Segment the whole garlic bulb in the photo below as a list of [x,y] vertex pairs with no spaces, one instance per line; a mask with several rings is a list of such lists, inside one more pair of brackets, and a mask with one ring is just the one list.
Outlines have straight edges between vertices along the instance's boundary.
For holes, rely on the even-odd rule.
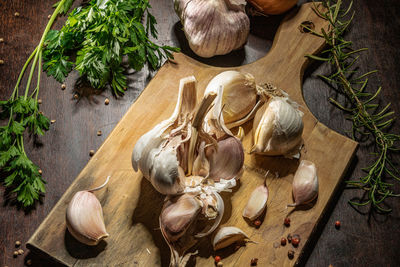
[[247,40],[250,27],[249,19],[244,10],[245,0],[174,0],[175,10],[181,21],[187,39],[190,47],[197,55],[208,58],[217,55],[223,55],[228,53],[243,46]]
[[251,4],[258,10],[265,14],[272,15],[276,15],[281,14],[287,11],[297,4],[297,0],[246,0]]
[[261,108],[257,112],[253,123],[254,139],[254,145],[251,152],[267,155],[281,155],[289,157],[299,153],[299,151],[302,141],[303,124],[302,117],[303,113],[299,111],[296,103],[292,102],[287,96],[283,97],[273,97]]

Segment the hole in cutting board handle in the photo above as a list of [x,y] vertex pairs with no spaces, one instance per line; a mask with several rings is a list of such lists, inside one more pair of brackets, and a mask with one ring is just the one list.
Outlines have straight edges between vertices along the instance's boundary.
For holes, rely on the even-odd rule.
[[300,32],[305,33],[309,33],[316,28],[315,27],[315,26],[313,22],[311,21],[304,21],[300,24],[299,28]]

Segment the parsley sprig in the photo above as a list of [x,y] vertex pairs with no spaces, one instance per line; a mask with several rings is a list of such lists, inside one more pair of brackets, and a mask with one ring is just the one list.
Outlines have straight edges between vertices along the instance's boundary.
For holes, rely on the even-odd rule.
[[[0,119],[4,120],[8,118],[8,123],[0,128],[0,169],[4,178],[4,185],[9,188],[16,196],[17,201],[26,207],[34,204],[35,200],[39,199],[40,194],[45,192],[45,182],[40,174],[39,167],[32,162],[27,155],[24,148],[24,134],[27,132],[33,135],[42,135],[49,129],[50,123],[49,119],[39,111],[38,99],[40,84],[43,49],[45,38],[55,20],[57,15],[69,9],[74,0],[62,0],[58,4],[46,27],[39,43],[25,63],[20,73],[16,84],[11,96],[8,100],[0,101]],[[30,70],[25,89],[20,91],[21,81],[26,71],[31,63]],[[31,81],[37,67],[37,79],[36,86],[31,91]]]
[[[48,75],[53,76],[58,82],[63,82],[72,69],[76,69],[85,80],[89,82],[92,87],[100,89],[110,85],[116,95],[122,95],[127,87],[124,69],[121,64],[124,56],[128,58],[130,67],[138,71],[142,69],[147,62],[152,69],[157,69],[164,59],[172,58],[171,52],[178,51],[178,48],[167,46],[160,46],[151,41],[150,37],[157,38],[156,21],[149,11],[150,6],[148,0],[92,0],[86,6],[76,8],[70,13],[66,22],[61,30],[51,30],[46,39],[46,47],[43,52],[44,68]],[[141,21],[146,17],[144,26]]]

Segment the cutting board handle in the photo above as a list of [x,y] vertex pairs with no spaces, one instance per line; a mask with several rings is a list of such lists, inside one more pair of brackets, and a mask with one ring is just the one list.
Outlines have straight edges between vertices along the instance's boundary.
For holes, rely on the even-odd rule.
[[[260,82],[272,82],[283,89],[294,86],[288,83],[292,80],[287,78],[291,76],[296,77],[300,76],[301,83],[305,68],[309,64],[309,59],[305,56],[308,54],[317,54],[324,47],[325,43],[324,39],[304,30],[301,26],[302,23],[307,23],[310,27],[318,32],[323,28],[328,29],[328,22],[316,14],[313,9],[313,3],[306,3],[294,10],[283,19],[275,35],[272,47],[266,56],[248,65],[240,67],[242,69],[252,69],[254,73],[254,65],[257,65],[255,76],[258,76]],[[317,2],[315,6],[320,7],[321,4]]]

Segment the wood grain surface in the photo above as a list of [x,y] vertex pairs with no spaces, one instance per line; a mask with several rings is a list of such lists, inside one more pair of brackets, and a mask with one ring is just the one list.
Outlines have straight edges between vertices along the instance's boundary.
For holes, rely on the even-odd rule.
[[[34,266],[44,266],[46,263],[30,255],[13,258],[14,242],[20,239],[24,244],[89,160],[88,150],[98,148],[107,136],[153,76],[148,70],[133,74],[126,96],[120,99],[114,99],[108,90],[98,95],[91,92],[81,92],[84,97],[79,101],[72,100],[73,85],[77,75],[72,75],[67,82],[67,90],[61,91],[60,85],[49,77],[42,80],[42,110],[56,122],[51,129],[42,140],[43,146],[33,149],[31,142],[26,145],[31,157],[43,170],[48,192],[42,203],[28,213],[17,209],[7,197],[1,198],[0,226],[0,266],[22,266],[25,260],[32,258]],[[309,259],[303,263],[310,266],[398,266],[400,262],[396,254],[399,241],[399,199],[391,199],[387,202],[395,208],[389,216],[371,215],[358,213],[347,204],[348,199],[361,196],[361,192],[353,190],[344,190],[336,199],[336,205],[331,206],[332,211],[324,219],[325,224],[319,229],[318,239],[313,240],[315,247],[308,252]],[[398,103],[400,79],[399,54],[397,50],[400,44],[400,21],[397,17],[400,7],[397,1],[365,1],[355,2],[356,18],[348,38],[354,41],[356,47],[369,47],[370,49],[360,61],[360,70],[365,71],[376,68],[380,71],[370,84],[372,88],[382,85],[384,89],[381,102],[393,102],[393,109],[399,114],[400,107]],[[47,19],[47,15],[51,13],[51,1],[9,1],[0,2],[0,36],[6,40],[0,47],[0,56],[6,63],[0,67],[0,94],[3,99],[10,94],[22,64],[39,39]],[[350,125],[343,117],[342,113],[328,104],[327,98],[335,93],[317,78],[315,74],[328,72],[327,66],[314,65],[307,69],[307,75],[304,81],[304,97],[309,108],[320,121],[329,127],[344,134]],[[275,29],[277,17],[269,20],[257,18],[252,21],[252,34],[245,49],[222,58],[209,60],[206,62],[214,65],[235,66],[251,62],[263,56],[271,47],[273,31],[264,29]],[[185,42],[177,18],[173,12],[172,1],[152,1],[153,13],[159,21],[159,42],[181,46],[184,53],[191,55]],[[350,180],[363,174],[359,169],[372,161],[368,153],[372,151],[371,147],[361,146],[346,178]],[[335,220],[340,220],[343,224],[339,231],[333,227]],[[110,97],[111,104],[105,107],[103,103],[105,97]],[[18,19],[12,15],[17,11],[22,15]],[[60,18],[57,24],[59,28],[65,18]],[[102,130],[103,136],[96,136],[97,130]],[[392,130],[399,133],[398,123]],[[3,186],[0,193],[4,193]]]

